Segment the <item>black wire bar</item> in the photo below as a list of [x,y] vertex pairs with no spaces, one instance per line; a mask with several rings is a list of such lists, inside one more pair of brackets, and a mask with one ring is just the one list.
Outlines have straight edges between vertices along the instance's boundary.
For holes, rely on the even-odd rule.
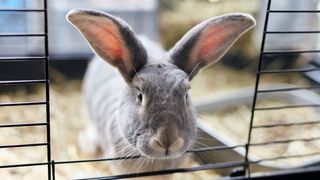
[[268,0],[266,9],[265,18],[263,29],[262,40],[261,42],[260,53],[256,78],[254,93],[252,102],[251,113],[250,121],[249,126],[247,142],[245,149],[245,155],[244,159],[245,163],[244,170],[248,177],[252,176],[251,175],[251,172],[249,164],[249,151],[251,139],[252,132],[253,128],[253,124],[256,106],[258,95],[257,91],[258,91],[259,84],[260,80],[260,73],[259,73],[262,69],[262,62],[264,55],[263,53],[265,46],[266,35],[267,29],[269,18],[271,4],[271,0]]
[[191,172],[208,170],[219,169],[231,168],[236,167],[240,167],[244,166],[244,162],[242,161],[235,161],[233,162],[227,162],[211,164],[200,165],[200,166],[188,168],[181,168],[165,170],[155,171],[144,172],[136,173],[123,174],[111,176],[94,177],[86,178],[81,178],[76,180],[110,180],[115,179],[132,178],[143,177],[154,176],[171,174],[176,173],[182,173]]
[[23,123],[7,124],[0,124],[0,128],[5,128],[20,127],[28,127],[33,126],[31,127],[40,126],[45,126],[49,123],[45,122],[41,122],[37,123]]
[[279,31],[266,31],[263,33],[270,34],[307,34],[320,33],[320,31],[288,31],[283,30]]
[[[111,176],[109,176],[85,178],[77,179],[80,180],[91,180],[95,179],[100,180],[118,179],[127,178],[132,178],[148,176],[162,175],[176,173],[180,173],[199,171],[206,170],[219,169],[236,167],[245,166],[244,162],[240,161],[235,161],[237,162],[232,162],[220,163],[201,165],[196,167],[188,168],[182,168],[169,170],[157,171],[143,172],[137,173],[123,174]],[[267,161],[272,161],[284,159],[297,158],[301,158],[320,155],[320,152],[314,152],[316,153],[301,154],[295,155],[281,156],[269,158],[266,158],[252,161],[248,162],[251,164],[255,164]]]
[[320,53],[320,50],[291,50],[287,51],[262,51],[261,54],[264,55],[277,55],[286,54],[284,55],[292,54],[296,54],[311,53]]
[[[118,175],[101,177],[87,178],[82,178],[78,180],[82,180],[103,179],[114,179],[129,178],[142,177],[147,176],[162,175],[174,173],[179,173],[180,171],[178,170],[181,170],[181,172],[189,172],[207,170],[216,169],[229,168],[242,166],[246,165],[241,161],[237,161],[235,162],[219,163],[202,165],[192,168],[185,168],[169,170],[159,171],[143,172],[139,173],[123,174]],[[266,158],[258,160],[251,161],[248,163],[253,164],[260,163],[266,161],[272,161],[284,159],[295,158],[300,158],[313,156],[320,155],[320,151],[315,153],[301,154],[295,155],[281,156],[270,158]]]
[[1,144],[0,149],[3,148],[15,148],[26,147],[41,146],[46,146],[49,144],[47,143],[31,143],[29,144],[22,144],[8,145],[2,145]]
[[272,89],[258,90],[258,93],[272,93],[277,92],[292,91],[302,90],[311,89],[320,89],[320,86],[310,86],[306,87],[298,87],[284,88],[276,89]]
[[27,57],[2,57],[4,56],[0,57],[0,62],[14,62],[29,61],[45,61],[46,59],[46,57],[44,56],[35,56],[31,57],[33,56]]
[[[52,161],[51,156],[51,128],[50,124],[51,120],[50,113],[50,94],[49,71],[49,54],[48,27],[48,9],[47,0],[43,0],[44,18],[44,25],[43,27],[45,36],[44,37],[44,46],[45,66],[44,65],[45,73],[45,77],[46,81],[45,85],[46,99],[46,115],[47,131],[46,129],[47,135],[46,133],[47,139],[47,162],[51,162]],[[48,180],[51,180],[51,166],[49,163],[47,167],[48,175]]]
[[295,158],[300,158],[314,156],[320,155],[320,152],[316,152],[314,153],[303,154],[293,155],[281,156],[270,158],[266,158],[258,160],[250,161],[251,164],[254,164],[263,162],[268,161],[272,161],[284,159]]
[[[91,159],[77,160],[57,161],[53,162],[56,164],[66,164],[85,163],[95,162],[108,161],[114,161],[118,160],[135,159],[143,157],[139,155],[138,155],[136,156],[129,156],[121,157],[105,158]],[[228,150],[243,147],[245,147],[245,145],[237,145],[235,146],[221,146],[209,147],[193,149],[192,149],[186,152],[188,153],[201,152],[218,151],[223,150]],[[42,165],[46,165],[49,163],[34,163],[30,164],[29,163],[25,164],[14,164],[10,165],[0,166],[0,168],[10,168],[19,167],[32,166],[33,164]],[[42,146],[46,144],[47,143],[37,143],[33,144],[29,144],[21,145],[22,144],[16,145],[7,145],[10,146],[9,148],[23,147],[38,146]],[[8,148],[9,147],[2,147],[4,148]]]
[[312,121],[300,122],[286,123],[276,124],[262,125],[258,125],[251,127],[256,129],[265,128],[271,128],[282,127],[297,126],[309,125],[320,124],[320,120],[316,121]]
[[305,72],[320,71],[320,68],[304,68],[302,69],[291,69],[275,70],[266,70],[258,71],[258,73],[263,74],[276,74],[281,73],[279,74],[290,73],[301,73]]
[[[158,175],[162,175],[174,173],[192,172],[197,171],[216,169],[228,168],[244,166],[244,162],[239,161],[237,162],[231,162],[215,164],[200,165],[200,166],[193,168],[183,168],[179,169],[181,171],[175,171],[176,169],[161,171],[145,172],[129,174],[124,174],[112,176],[99,177],[89,178],[83,178],[80,180],[89,179],[115,179],[141,177],[146,175],[147,173],[147,176]],[[52,165],[53,168],[54,166],[60,164],[79,163],[80,161],[75,162],[73,161],[63,161],[57,162],[53,161],[49,163],[48,162],[38,163],[13,164],[9,165],[4,165],[0,166],[0,168],[13,168],[26,167],[33,166]],[[316,153],[302,154],[298,155],[282,156],[270,158],[261,159],[261,160],[250,161],[250,164],[254,164],[259,163],[265,161],[270,161],[283,159],[292,158],[298,158],[311,156],[320,155],[320,151]],[[95,161],[93,160],[84,160],[80,162],[91,162],[104,161],[107,159],[96,159]],[[109,158],[110,161],[114,160],[114,158]],[[120,160],[122,159],[117,159]]]
[[[220,163],[201,165],[196,167],[188,168],[182,168],[169,170],[157,171],[143,172],[137,173],[123,174],[111,176],[94,177],[77,179],[80,180],[94,180],[92,179],[103,180],[115,179],[130,178],[143,177],[148,176],[163,175],[175,173],[181,173],[198,171],[207,170],[217,169],[230,168],[243,166],[245,165],[242,161],[237,161],[235,162]],[[280,156],[277,157],[260,159],[261,160],[250,161],[250,164],[255,164],[260,163],[266,161],[272,161],[284,159],[295,158],[300,158],[313,156],[320,155],[320,151],[315,153],[301,154],[296,155]]]
[[48,175],[47,179],[51,180],[51,156],[50,123],[50,112],[49,77],[49,60],[48,37],[48,19],[47,4],[47,0],[43,0],[43,8],[39,9],[27,9],[23,8],[15,9],[8,9],[0,8],[0,13],[15,12],[21,12],[26,13],[33,12],[40,13],[44,16],[43,27],[43,33],[0,33],[0,38],[5,37],[39,37],[44,38],[44,54],[39,56],[20,56],[16,57],[8,56],[0,56],[0,62],[12,62],[35,61],[41,61],[45,62],[43,67],[45,71],[45,79],[27,80],[20,80],[0,81],[0,85],[15,85],[38,84],[45,84],[45,93],[46,93],[44,101],[28,102],[16,102],[0,103],[0,107],[21,106],[25,106],[46,105],[46,118],[45,122],[26,123],[4,124],[0,124],[0,128],[28,127],[29,126],[46,126],[46,142],[37,143],[21,144],[5,145],[1,145],[0,148],[18,148],[29,147],[42,146],[46,147],[47,162],[33,163],[18,164],[4,165],[0,165],[0,168],[10,168],[21,167],[34,166],[47,165],[48,169],[47,171]]
[[296,139],[280,140],[271,141],[265,142],[251,143],[248,145],[253,146],[263,146],[275,144],[285,144],[297,141],[306,142],[314,141],[319,140],[320,140],[320,137],[315,137],[311,138],[306,138]]
[[5,34],[0,34],[0,37],[43,37],[46,35],[43,33],[9,33]]
[[[137,155],[135,156],[115,157],[111,158],[105,158],[91,159],[77,160],[59,161],[55,161],[55,164],[68,164],[81,163],[94,162],[109,161],[124,160],[141,158],[143,156]],[[204,152],[217,151],[224,150],[228,150],[243,147],[245,147],[245,145],[236,145],[234,146],[224,146],[208,147],[192,149],[187,151],[187,153]]]
[[26,106],[41,105],[46,105],[49,103],[46,101],[39,101],[35,102],[16,102],[4,103],[0,103],[0,107],[4,107],[15,106]]
[[320,13],[320,10],[268,10],[267,13]]
[[0,85],[12,85],[27,84],[38,84],[45,83],[48,81],[44,79],[45,80],[21,80],[5,81],[0,81]]
[[0,11],[1,12],[46,12],[46,9],[22,9],[24,8],[18,9],[5,9],[1,8]]
[[274,110],[284,109],[299,108],[305,108],[312,107],[316,108],[320,107],[320,104],[306,104],[304,105],[291,105],[283,106],[269,107],[255,108],[255,111],[259,111]]
[[9,168],[20,168],[33,166],[37,166],[50,165],[50,163],[46,162],[41,162],[39,163],[28,163],[18,164],[14,164],[0,165],[0,169]]

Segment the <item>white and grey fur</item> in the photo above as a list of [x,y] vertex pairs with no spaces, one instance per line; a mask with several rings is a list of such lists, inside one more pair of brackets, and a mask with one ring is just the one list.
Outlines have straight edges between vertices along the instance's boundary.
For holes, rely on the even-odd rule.
[[[201,68],[217,62],[242,34],[255,25],[255,20],[249,15],[238,13],[225,15],[209,19],[201,23],[192,29],[168,52],[163,51],[160,47],[144,38],[139,39],[125,22],[109,14],[99,11],[84,9],[74,9],[69,12],[67,16],[68,21],[76,27],[88,42],[97,55],[90,63],[84,81],[83,89],[90,114],[93,120],[92,125],[89,129],[93,145],[99,147],[110,157],[118,156],[141,155],[145,158],[143,167],[139,167],[140,160],[134,160],[120,164],[116,169],[124,172],[133,171],[158,170],[178,167],[183,158],[183,154],[191,147],[196,135],[196,114],[188,94],[189,82]],[[90,143],[83,145],[90,147]]]

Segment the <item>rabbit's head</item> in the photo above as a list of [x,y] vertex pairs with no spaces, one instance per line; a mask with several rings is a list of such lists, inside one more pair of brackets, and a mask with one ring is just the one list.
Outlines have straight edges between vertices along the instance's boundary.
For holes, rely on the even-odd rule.
[[166,54],[162,57],[151,58],[152,55],[148,55],[145,48],[128,25],[123,21],[111,15],[98,11],[80,9],[69,11],[67,18],[81,33],[91,46],[94,51],[104,60],[118,69],[121,74],[128,85],[123,98],[120,103],[119,112],[121,132],[125,137],[141,154],[150,158],[168,158],[177,157],[183,154],[191,145],[195,137],[196,131],[196,115],[187,91],[190,89],[189,82],[197,73],[202,68],[218,61],[238,38],[246,31],[255,25],[255,21],[250,15],[240,14],[229,14],[209,19],[199,24],[192,29]]

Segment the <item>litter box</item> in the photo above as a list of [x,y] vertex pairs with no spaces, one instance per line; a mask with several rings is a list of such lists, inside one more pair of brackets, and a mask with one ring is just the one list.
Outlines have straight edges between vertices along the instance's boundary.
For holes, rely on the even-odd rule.
[[[207,113],[211,113],[242,105],[251,105],[254,93],[254,89],[251,87],[218,95],[214,95],[210,97],[206,97],[202,99],[197,100],[194,104],[197,110],[198,114]],[[232,149],[211,151],[205,152],[194,153],[195,159],[197,161],[201,164],[216,163],[238,161],[243,161],[245,158],[245,147],[239,147]],[[302,104],[320,104],[320,96],[317,94],[309,90],[298,90],[296,91],[287,91],[272,93],[259,93],[259,100],[268,99],[283,99],[295,105]],[[223,134],[215,131],[199,120],[198,129],[201,138],[197,140],[201,145],[196,147],[207,147],[224,146],[229,147],[239,145],[239,143],[234,142]],[[273,166],[265,161],[258,163],[251,164],[250,167],[251,172],[265,172],[290,168],[295,168],[320,165],[320,157],[318,156],[307,162],[301,163],[295,167],[279,166]],[[291,88],[296,86],[288,84],[266,84],[258,88],[263,90],[272,89]],[[217,172],[223,175],[229,175],[233,173],[235,168],[218,169]],[[249,161],[256,161],[257,159],[253,156],[249,156]]]

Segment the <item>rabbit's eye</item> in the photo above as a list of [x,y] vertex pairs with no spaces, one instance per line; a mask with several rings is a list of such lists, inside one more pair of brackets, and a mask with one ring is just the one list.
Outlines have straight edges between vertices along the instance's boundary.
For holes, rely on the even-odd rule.
[[139,93],[137,96],[137,101],[140,103],[142,103],[143,97],[142,93]]

